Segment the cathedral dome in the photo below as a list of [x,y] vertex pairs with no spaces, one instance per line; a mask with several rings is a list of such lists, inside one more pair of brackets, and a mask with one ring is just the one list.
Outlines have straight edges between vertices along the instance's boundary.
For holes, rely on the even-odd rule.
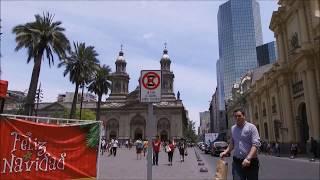
[[125,59],[123,55],[124,55],[123,51],[122,50],[119,52],[119,56],[118,56],[116,61],[125,61]]
[[163,52],[163,56],[162,56],[161,60],[170,60],[168,53],[168,50],[165,48]]

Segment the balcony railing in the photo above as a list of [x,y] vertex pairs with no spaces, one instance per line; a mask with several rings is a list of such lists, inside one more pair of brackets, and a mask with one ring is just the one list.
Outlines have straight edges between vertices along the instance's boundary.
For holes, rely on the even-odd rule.
[[293,94],[296,94],[302,92],[304,90],[303,85],[303,81],[301,81],[294,83],[292,86]]

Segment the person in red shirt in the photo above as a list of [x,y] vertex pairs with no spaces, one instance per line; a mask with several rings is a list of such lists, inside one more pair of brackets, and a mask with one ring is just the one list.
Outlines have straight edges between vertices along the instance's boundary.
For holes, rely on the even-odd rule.
[[166,151],[168,152],[169,166],[172,166],[172,161],[174,152],[175,146],[172,142],[170,139],[169,142],[167,146],[170,147],[165,149],[169,149]]
[[158,165],[158,160],[161,144],[161,142],[158,135],[157,135],[155,140],[152,142],[153,152],[153,165]]

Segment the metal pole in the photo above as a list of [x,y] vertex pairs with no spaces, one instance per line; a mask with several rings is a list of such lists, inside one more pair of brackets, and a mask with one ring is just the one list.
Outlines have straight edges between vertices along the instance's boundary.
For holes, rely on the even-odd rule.
[[152,142],[153,124],[153,105],[152,103],[148,103],[148,113],[147,130],[148,142],[147,165],[147,180],[152,180]]
[[102,121],[97,122],[99,123],[99,137],[98,152],[97,164],[96,167],[97,165],[96,170],[97,171],[96,178],[99,179],[100,179],[100,163],[101,157],[100,153],[101,149],[101,142],[102,136],[101,136],[103,128],[102,125],[103,124]]

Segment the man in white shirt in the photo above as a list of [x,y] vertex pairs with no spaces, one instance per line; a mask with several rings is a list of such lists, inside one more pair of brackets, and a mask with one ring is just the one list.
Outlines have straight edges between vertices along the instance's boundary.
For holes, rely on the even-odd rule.
[[118,144],[118,140],[114,140],[112,143],[112,152],[115,157],[116,155]]

